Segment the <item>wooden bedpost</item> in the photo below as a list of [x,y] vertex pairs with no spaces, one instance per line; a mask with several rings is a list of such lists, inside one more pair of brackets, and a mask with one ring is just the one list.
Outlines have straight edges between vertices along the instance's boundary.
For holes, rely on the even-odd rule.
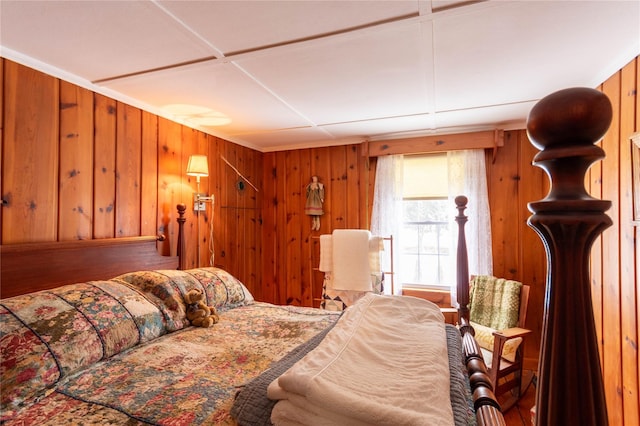
[[456,277],[457,304],[460,330],[462,338],[462,346],[465,362],[469,376],[471,390],[478,425],[485,426],[504,426],[505,422],[498,402],[493,391],[494,387],[488,372],[480,347],[474,337],[475,333],[469,322],[469,282],[468,259],[465,230],[465,225],[468,217],[464,214],[468,200],[466,196],[456,196],[455,201],[458,213],[455,219],[458,225]]
[[179,263],[178,270],[187,270],[186,247],[184,235],[184,223],[186,222],[186,218],[184,217],[186,210],[186,205],[182,203],[177,205],[178,214],[179,216],[177,220],[178,224],[177,252]]
[[592,243],[613,222],[604,212],[611,207],[611,202],[592,198],[584,188],[585,174],[590,166],[605,157],[604,151],[594,144],[604,136],[611,122],[612,108],[609,99],[597,90],[586,88],[572,88],[556,92],[539,101],[530,112],[527,125],[528,135],[533,145],[541,151],[534,158],[533,164],[545,170],[551,180],[551,190],[544,200],[529,203],[529,210],[533,213],[528,222],[543,241],[547,254],[547,271],[545,305],[536,401],[536,425],[555,425],[568,424],[601,426],[608,424],[606,405],[595,324],[593,315],[589,273],[589,256]]
[[465,226],[467,221],[467,217],[464,213],[468,201],[467,197],[462,195],[455,198],[455,202],[458,213],[455,220],[458,225],[457,258],[456,267],[456,286],[458,309],[458,318],[464,318],[468,323],[469,319],[469,311],[468,307],[469,301],[469,281],[468,258],[466,243]]

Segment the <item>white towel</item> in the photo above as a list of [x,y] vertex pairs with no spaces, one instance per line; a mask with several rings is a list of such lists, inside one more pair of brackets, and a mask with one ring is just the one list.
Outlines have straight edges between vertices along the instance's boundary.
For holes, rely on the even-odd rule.
[[369,263],[370,241],[371,235],[368,230],[344,229],[333,231],[332,238],[333,266],[333,288],[337,290],[364,291],[372,291],[371,274]]
[[369,245],[369,259],[370,269],[372,274],[380,273],[382,269],[380,262],[380,251],[384,250],[383,238],[375,236],[370,238]]
[[329,272],[333,270],[332,247],[332,237],[330,234],[320,235],[320,253],[319,270],[323,272]]

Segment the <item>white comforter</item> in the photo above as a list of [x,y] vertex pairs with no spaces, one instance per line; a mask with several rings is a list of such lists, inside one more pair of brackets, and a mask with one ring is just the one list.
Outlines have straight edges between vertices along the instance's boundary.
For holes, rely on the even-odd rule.
[[453,416],[449,393],[449,371],[444,319],[438,307],[431,303],[417,298],[368,294],[347,310],[319,346],[269,385],[268,398],[279,400],[272,411],[271,421],[276,425],[453,425]]

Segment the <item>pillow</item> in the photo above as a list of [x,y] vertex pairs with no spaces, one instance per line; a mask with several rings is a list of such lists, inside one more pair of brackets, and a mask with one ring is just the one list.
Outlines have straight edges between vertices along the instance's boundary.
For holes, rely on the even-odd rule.
[[[182,271],[138,271],[121,275],[113,279],[113,280],[125,283],[143,293],[145,297],[159,309],[163,316],[164,326],[168,332],[176,331],[184,328],[190,325],[186,317],[186,305],[182,296],[187,292],[183,280],[176,280],[170,276],[171,272],[175,272],[179,274],[183,277],[189,278],[189,276]],[[198,284],[194,282],[189,286],[197,286]]]
[[207,304],[220,309],[237,307],[250,304],[254,302],[254,298],[245,285],[227,271],[216,267],[201,268],[182,271],[191,275],[201,284],[207,299]]
[[[497,330],[470,321],[471,326],[474,328],[476,340],[481,347],[491,352],[493,351],[494,341],[495,338],[492,333]],[[522,337],[518,337],[506,341],[503,347],[502,357],[508,361],[515,362],[516,351],[523,340]],[[487,359],[488,366],[490,366],[489,362]]]
[[522,285],[520,282],[491,276],[475,276],[471,283],[470,302],[470,320],[496,330],[500,330],[515,327],[518,323],[520,303],[520,293]]
[[80,283],[59,287],[51,290],[23,295],[3,300],[0,311],[0,369],[2,386],[1,405],[3,410],[10,405],[14,407],[44,392],[62,378],[85,368],[98,361],[137,345],[141,341],[140,331],[130,310],[113,292],[107,292],[97,283]]

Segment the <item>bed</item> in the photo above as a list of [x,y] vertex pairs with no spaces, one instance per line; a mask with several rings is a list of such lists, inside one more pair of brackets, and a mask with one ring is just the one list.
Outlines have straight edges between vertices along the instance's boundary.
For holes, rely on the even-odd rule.
[[[397,410],[403,401],[377,401],[375,391],[360,400],[348,400],[342,415],[349,414],[359,403],[365,416],[360,423],[415,424],[446,407],[439,424],[476,425],[475,412],[499,411],[489,391],[478,391],[489,384],[476,385],[476,406],[463,359],[461,334],[457,328],[445,325],[439,308],[421,299],[374,295],[366,296],[344,312],[292,306],[278,306],[257,302],[242,283],[221,268],[178,269],[185,243],[178,237],[178,258],[158,256],[155,237],[1,246],[3,295],[0,305],[0,340],[2,383],[2,424],[72,424],[79,416],[87,424],[269,424],[271,413],[285,425],[287,401],[296,400],[285,385],[267,395],[267,385],[305,359],[304,354],[313,349],[321,350],[330,338],[340,354],[349,352],[347,345],[335,336],[348,336],[346,343],[353,343],[355,334],[378,335],[377,344],[367,339],[370,351],[381,353],[392,344],[398,372],[374,384],[379,388],[394,383],[414,397],[404,399],[404,410]],[[203,291],[209,304],[217,308],[221,320],[210,329],[189,326],[183,295],[193,287]],[[335,416],[342,398],[337,390],[340,383],[352,383],[351,368],[353,358],[328,360],[335,367],[344,366],[328,375],[332,392],[325,396]],[[377,377],[389,370],[390,354],[385,361],[372,364],[365,372],[378,367]],[[460,226],[463,231],[465,197],[458,197]],[[356,420],[342,418],[333,424],[357,424]],[[403,331],[407,323],[415,324],[411,335]],[[178,222],[181,228],[184,206],[180,204]],[[419,361],[413,369],[405,369],[411,359]],[[410,378],[420,378],[410,387]],[[425,401],[416,406],[415,397]]]
[[[431,303],[410,297],[366,296],[343,312],[291,306],[278,306],[257,302],[239,280],[219,268],[180,269],[185,240],[178,237],[178,258],[157,256],[156,237],[2,246],[2,299],[0,303],[0,340],[2,384],[2,411],[0,421],[6,425],[51,424],[105,424],[269,424],[270,417],[282,424],[504,424],[482,356],[468,321],[468,271],[464,233],[466,197],[456,198],[459,231],[457,279],[460,328],[445,325],[442,314]],[[547,199],[532,205],[532,224],[550,249],[548,286],[554,288],[556,273],[565,281],[572,281],[570,268],[579,271],[579,280],[583,281],[586,257],[570,263],[554,261],[566,246],[554,243],[553,224],[570,217],[566,226],[581,226],[583,218],[571,208],[587,209],[598,223],[582,243],[587,246],[607,222],[602,201],[595,207],[579,186],[590,163],[601,157],[590,148],[582,158],[561,149],[562,143],[576,143],[569,135],[569,142],[547,141],[547,129],[565,136],[577,129],[573,118],[566,129],[551,120],[566,103],[565,94],[560,101],[542,101],[530,133],[548,152],[535,160],[549,172],[554,188]],[[544,340],[539,382],[545,393],[537,392],[538,424],[561,424],[557,419],[566,419],[554,378],[561,374],[552,368],[565,353],[549,349],[556,341]],[[184,293],[197,287],[217,309],[221,320],[211,328],[191,327],[185,317]],[[373,363],[358,367],[360,375],[375,371],[375,380],[354,387],[347,366],[359,362],[358,354],[373,344],[381,366],[391,357],[404,366],[387,374]],[[602,104],[600,96],[568,93],[589,108]],[[606,412],[595,390],[591,402],[596,408],[582,415],[602,421],[592,413]],[[545,312],[545,339],[559,323]],[[580,166],[571,174],[558,165],[567,159]],[[588,327],[575,326],[587,342],[596,334]],[[548,291],[548,306],[564,296]],[[601,110],[579,118],[600,121]],[[401,334],[396,331],[412,320],[411,332]],[[182,236],[184,205],[180,205],[178,222]],[[601,124],[587,138],[595,143]],[[107,265],[124,265],[123,270],[107,270]],[[587,297],[576,302],[591,310]],[[371,406],[384,405],[370,417]],[[134,265],[119,263],[136,256]],[[581,137],[578,145],[594,147]],[[380,404],[381,398],[389,398],[390,404]]]

